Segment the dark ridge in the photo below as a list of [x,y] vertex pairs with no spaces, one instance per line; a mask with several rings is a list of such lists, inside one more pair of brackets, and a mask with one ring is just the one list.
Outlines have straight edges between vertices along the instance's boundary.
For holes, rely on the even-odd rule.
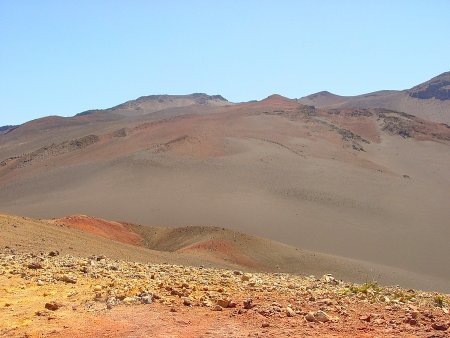
[[229,101],[222,96],[220,95],[210,95],[203,93],[194,93],[190,95],[186,95],[189,97],[190,96],[194,98],[209,100],[217,100],[224,101],[228,102]]
[[450,72],[445,72],[435,77],[428,81],[416,86],[412,88],[408,91],[409,96],[412,97],[422,99],[429,99],[433,98],[441,100],[450,100]]
[[311,96],[327,95],[337,96],[335,95],[337,94],[334,94],[328,91],[321,91],[319,92],[318,92],[314,94],[310,95]]
[[310,94],[301,98],[301,99],[305,98],[309,98],[311,99],[323,96],[338,97],[339,95],[334,94],[328,91],[321,91],[316,93]]
[[422,99],[429,99],[433,98],[441,100],[450,100],[450,81],[442,81],[435,83],[431,84],[422,89],[417,90],[409,93],[411,97]]
[[187,95],[170,95],[166,94],[158,95],[151,95],[138,97],[137,99],[128,101],[107,109],[95,109],[89,110],[76,114],[75,117],[85,116],[104,111],[121,109],[126,108],[133,104],[138,103],[149,101],[157,101],[161,103],[167,101],[171,101],[176,99],[185,98],[191,98],[196,100],[198,104],[205,104],[209,101],[215,100],[217,101],[230,102],[221,95],[210,95],[203,93],[194,93]]
[[[187,95],[170,95],[166,94],[160,95],[156,95],[142,96],[134,100],[131,100],[118,105],[111,108],[109,110],[125,109],[133,106],[138,103],[146,102],[151,101],[157,101],[161,103],[165,102],[169,102],[173,101],[177,99],[190,98],[194,100],[199,104],[205,104],[209,101],[218,100],[226,102],[230,102],[224,98],[220,95],[215,95],[211,96],[207,94],[203,93],[194,93]],[[134,109],[140,109],[139,107]]]
[[190,98],[207,100],[220,99],[218,100],[228,101],[220,95],[215,95],[211,96],[207,94],[203,93],[192,93],[194,94],[184,95],[170,95],[166,94],[162,95],[156,95],[142,96],[138,98],[135,100],[127,101],[130,102],[134,102],[132,101],[140,102],[145,101],[156,100],[160,101],[177,99],[184,98]]
[[0,129],[0,134],[6,134],[10,132],[19,127],[18,125],[9,125],[5,126],[1,126]]
[[6,159],[0,162],[0,167],[4,167],[11,163],[15,163],[15,168],[22,168],[28,166],[32,164],[36,161],[40,161],[40,162],[48,160],[50,158],[68,153],[74,151],[83,149],[98,142],[100,139],[99,135],[92,134],[86,136],[57,144],[53,143],[53,144],[42,147],[30,153],[26,153],[19,156],[14,156]]
[[103,111],[99,109],[92,109],[94,110],[89,110],[76,114],[75,117],[84,116],[85,116],[98,112]]

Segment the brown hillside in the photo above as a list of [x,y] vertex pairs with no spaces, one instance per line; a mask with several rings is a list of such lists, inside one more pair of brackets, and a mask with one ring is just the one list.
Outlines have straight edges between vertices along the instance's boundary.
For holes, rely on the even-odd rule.
[[321,92],[304,97],[298,101],[304,104],[311,105],[322,108],[359,108],[363,109],[372,108],[383,108],[403,112],[433,121],[443,123],[450,124],[450,72],[446,72],[432,79],[410,89],[401,91],[391,91],[385,90],[372,93],[355,96],[341,96],[326,92]]
[[[109,110],[71,118],[33,121],[0,136],[0,207],[2,212],[44,218],[81,214],[133,223],[183,228],[187,225],[211,225],[265,238],[314,252],[320,252],[398,271],[411,277],[385,279],[409,287],[444,289],[450,277],[450,269],[447,263],[450,211],[447,204],[450,199],[449,152],[450,128],[446,125],[392,110],[376,108],[318,108],[276,95],[261,101],[222,106],[197,103],[184,107],[169,108],[156,112],[141,110],[138,115],[117,114]],[[259,266],[276,265],[286,257],[275,260],[275,254],[253,262],[251,255],[232,242],[222,243],[223,238],[205,238],[205,242],[190,242],[180,249],[194,257],[201,248],[202,254],[215,261],[238,260]]]

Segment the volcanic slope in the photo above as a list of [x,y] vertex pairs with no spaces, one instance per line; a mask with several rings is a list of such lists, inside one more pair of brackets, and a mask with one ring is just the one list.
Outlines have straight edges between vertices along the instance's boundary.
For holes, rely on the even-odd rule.
[[337,276],[347,276],[352,280],[362,282],[371,277],[385,276],[391,279],[411,277],[388,269],[384,267],[371,265],[360,262],[298,249],[281,243],[222,228],[203,226],[190,226],[178,228],[172,228],[145,226],[113,221],[82,215],[77,215],[49,220],[40,220],[9,215],[0,215],[0,228],[2,232],[0,246],[20,252],[38,254],[45,251],[50,251],[77,256],[102,255],[119,260],[126,260],[159,264],[164,263],[193,266],[204,266],[216,268],[224,268],[258,272],[288,272],[304,275],[333,273]]
[[[340,270],[365,268],[360,264],[303,251],[274,242],[223,229],[208,227],[186,227],[175,229],[139,226],[79,215],[46,221],[14,216],[0,215],[0,328],[0,337],[121,337],[125,336],[142,337],[247,337],[251,336],[282,337],[318,336],[323,337],[370,337],[374,336],[417,337],[445,337],[450,325],[448,307],[450,299],[448,294],[382,286],[372,282],[357,284],[341,281],[329,274],[319,277],[280,273],[290,265],[304,273],[324,269]],[[280,259],[283,265],[269,268],[278,273],[261,273],[262,266],[255,266],[259,262],[269,262],[268,257]],[[242,256],[246,248],[252,252],[252,273]],[[166,252],[146,249],[141,246],[157,247]],[[211,250],[212,256],[202,253]],[[195,255],[188,255],[194,249]]]
[[317,93],[301,98],[299,102],[305,104],[323,108],[384,108],[403,112],[434,121],[443,123],[450,124],[450,72],[446,72],[410,89],[400,91],[392,90],[384,90],[356,96],[339,96],[326,91]]
[[60,217],[72,214],[87,214],[109,219],[125,219],[133,223],[180,227],[190,224],[223,227],[279,241],[307,250],[345,257],[390,267],[414,276],[423,275],[429,280],[425,283],[418,277],[399,280],[403,285],[429,289],[447,287],[450,274],[447,258],[450,254],[448,220],[450,216],[448,205],[450,199],[449,152],[450,129],[447,125],[429,121],[407,114],[384,109],[319,109],[276,95],[261,101],[238,104],[211,105],[198,103],[184,107],[166,108],[162,111],[127,115],[108,110],[69,118],[50,117],[30,122],[0,136],[0,204],[2,212],[43,218]]

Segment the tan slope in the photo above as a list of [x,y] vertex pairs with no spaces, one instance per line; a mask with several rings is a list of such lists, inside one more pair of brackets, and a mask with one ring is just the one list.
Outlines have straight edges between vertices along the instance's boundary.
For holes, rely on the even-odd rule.
[[[2,235],[0,239],[0,246],[25,252],[31,252],[35,253],[57,251],[61,254],[71,254],[76,256],[99,255],[105,255],[113,259],[157,263],[169,262],[173,264],[192,265],[201,265],[233,268],[238,266],[232,262],[211,262],[205,259],[178,253],[171,253],[149,249],[142,246],[129,244],[129,238],[138,238],[137,234],[131,231],[125,232],[118,223],[85,216],[69,217],[58,220],[47,221],[8,215],[0,215],[0,228]],[[117,236],[117,228],[121,228],[120,236]]]
[[75,214],[87,214],[109,219],[123,219],[135,223],[182,227],[188,224],[220,226],[286,243],[297,247],[384,265],[426,276],[437,282],[450,279],[450,273],[446,258],[450,253],[446,240],[450,235],[447,221],[450,217],[448,206],[450,188],[449,127],[404,114],[380,109],[316,109],[299,105],[297,101],[275,96],[263,101],[216,108],[213,113],[193,114],[155,118],[146,115],[138,118],[80,125],[61,126],[20,136],[20,128],[1,137],[0,206],[6,212],[45,218]]
[[[321,273],[324,269],[336,271],[332,262],[341,261],[343,272],[353,263],[342,259],[334,258],[302,250],[276,242],[227,229],[209,226],[190,226],[175,228],[137,225],[128,223],[112,221],[84,215],[75,215],[46,221],[49,224],[67,228],[81,230],[88,236],[93,235],[121,243],[145,247],[154,251],[171,253],[173,261],[179,254],[183,257],[195,257],[194,261],[208,263],[219,266],[229,265],[247,270],[258,271],[291,272],[304,274]],[[348,271],[344,273],[351,278],[358,278],[358,274]]]
[[[143,244],[149,248],[160,251],[176,252],[191,255],[213,261],[226,261],[248,269],[275,271],[280,271],[280,269],[298,272],[302,270],[301,266],[307,265],[311,258],[309,253],[272,241],[244,234],[224,228],[205,226],[190,226],[175,228],[161,228],[144,226],[138,227],[134,225],[133,229],[144,239]],[[297,259],[296,266],[291,264]],[[310,269],[310,265],[305,271]]]
[[[105,230],[106,224],[111,224],[113,234],[118,223],[85,216],[81,217],[84,222],[88,221],[91,227],[83,227],[83,231],[77,228],[82,222],[75,226],[71,217],[52,222],[7,215],[0,215],[0,229],[2,233],[0,240],[0,246],[26,253],[40,253],[54,251],[75,256],[104,255],[112,259],[154,263],[164,263],[234,269],[246,271],[285,272],[303,275],[321,275],[331,273],[344,280],[362,282],[369,280],[376,280],[385,285],[391,285],[399,282],[408,286],[415,285],[424,289],[447,290],[447,285],[426,277],[387,267],[302,250],[272,241],[224,229],[212,227],[186,227],[175,229],[149,227],[126,224],[126,228],[144,239],[143,243],[148,247],[158,247],[164,250],[152,250],[142,246],[123,243],[124,237],[119,241],[109,239],[103,234],[99,234],[95,227]],[[181,240],[181,245],[174,244]]]

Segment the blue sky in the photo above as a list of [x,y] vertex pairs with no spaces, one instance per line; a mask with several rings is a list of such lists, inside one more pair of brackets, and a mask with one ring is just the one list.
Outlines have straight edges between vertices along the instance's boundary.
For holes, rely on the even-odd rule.
[[143,95],[158,94],[184,94],[199,92],[222,95],[232,101],[245,101],[263,98],[275,92],[293,98],[324,90],[343,95],[353,95],[383,89],[405,89],[450,69],[450,45],[448,35],[450,31],[450,1],[278,1],[169,1],[112,1],[16,1],[0,0],[0,125],[21,123],[37,117],[52,115],[70,116],[87,109],[106,108]]

